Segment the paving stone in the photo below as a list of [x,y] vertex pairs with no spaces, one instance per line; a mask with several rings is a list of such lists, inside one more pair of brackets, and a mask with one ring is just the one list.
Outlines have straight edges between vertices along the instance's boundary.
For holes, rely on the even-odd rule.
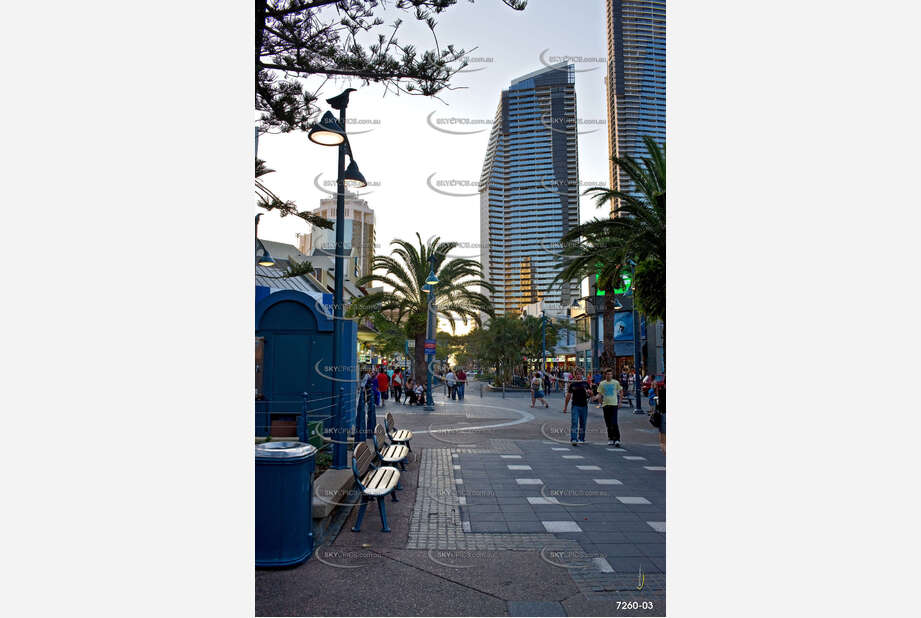
[[508,616],[532,616],[536,617],[553,616],[568,616],[561,603],[557,602],[514,601],[508,601]]

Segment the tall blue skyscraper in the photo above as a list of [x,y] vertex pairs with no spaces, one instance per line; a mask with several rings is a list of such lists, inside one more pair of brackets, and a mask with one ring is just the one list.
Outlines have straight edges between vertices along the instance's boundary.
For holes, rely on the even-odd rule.
[[[641,157],[645,156],[644,136],[651,136],[659,145],[666,142],[666,0],[607,0],[607,24],[608,54],[607,73],[609,148],[610,155]],[[629,178],[611,164],[611,187],[629,192],[635,188]]]
[[480,182],[481,257],[485,278],[496,287],[491,297],[497,314],[517,314],[524,305],[542,300],[550,313],[566,307],[579,293],[578,282],[551,283],[559,268],[559,240],[563,233],[579,223],[578,148],[576,126],[576,101],[573,64],[559,63],[513,80],[509,88],[503,91],[492,128]]

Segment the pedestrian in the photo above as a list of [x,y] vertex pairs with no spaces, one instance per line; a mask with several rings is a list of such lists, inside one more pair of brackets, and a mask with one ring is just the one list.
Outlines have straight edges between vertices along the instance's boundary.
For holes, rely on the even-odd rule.
[[371,386],[373,397],[374,405],[379,407],[381,404],[381,400],[379,388],[379,383],[377,371],[372,369],[370,376],[369,381],[368,381]]
[[609,444],[616,447],[621,447],[618,421],[618,408],[620,401],[620,397],[623,389],[620,383],[614,379],[614,373],[612,369],[605,370],[605,379],[599,383],[597,399],[602,402],[604,420],[606,424]]
[[447,387],[449,396],[452,400],[456,400],[456,388],[457,380],[456,375],[450,367],[445,377],[445,383]]
[[646,374],[642,381],[641,385],[642,389],[643,395],[647,395],[650,391],[653,381],[651,374]]
[[421,406],[425,404],[425,390],[421,383],[417,383],[414,390],[416,397],[415,404]]
[[402,387],[403,383],[402,368],[397,367],[394,371],[391,381],[391,386],[395,402],[400,404],[402,395]]
[[532,402],[531,407],[535,407],[535,402],[539,401],[544,404],[545,408],[549,408],[549,404],[545,400],[545,393],[543,389],[543,385],[540,372],[535,372],[531,381]]
[[389,379],[385,370],[380,370],[377,375],[378,391],[379,389],[381,400],[380,407],[384,407],[384,403],[389,397]]
[[619,376],[619,380],[623,393],[624,400],[630,405],[633,403],[629,401],[629,391],[630,393],[629,384],[630,386],[629,376],[627,372],[626,366],[624,366],[621,371]]
[[569,384],[563,408],[563,414],[572,399],[571,418],[571,446],[578,446],[579,442],[584,444],[588,409],[588,399],[591,388],[588,382],[584,380],[581,368],[577,367],[574,372],[573,381]]
[[661,449],[664,455],[666,451],[666,443],[665,426],[666,422],[665,385],[663,381],[662,383],[657,383],[656,393],[657,392],[655,403],[655,410],[660,413],[659,438]]
[[467,375],[462,366],[456,373],[457,383],[457,388],[458,400],[463,401],[467,379]]
[[410,405],[414,405],[416,397],[414,387],[414,382],[411,377],[406,380],[404,403]]

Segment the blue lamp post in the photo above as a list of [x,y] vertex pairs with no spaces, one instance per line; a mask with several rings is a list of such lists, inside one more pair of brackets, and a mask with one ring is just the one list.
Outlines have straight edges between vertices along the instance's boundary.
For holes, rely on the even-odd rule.
[[[338,146],[336,229],[334,298],[333,302],[334,316],[333,363],[338,372],[342,366],[344,339],[343,329],[344,249],[345,205],[344,207],[345,185],[358,188],[368,186],[353,157],[346,131],[346,110],[349,100],[349,94],[356,89],[348,88],[340,94],[327,100],[328,105],[339,111],[338,121],[328,110],[308,134],[308,139],[317,144],[325,146]],[[342,397],[337,397],[335,401],[333,423],[334,436],[332,468],[343,469],[347,467],[347,446],[345,442],[344,413]],[[346,169],[345,155],[349,155],[350,163]]]
[[[430,264],[430,272],[421,290],[428,292],[428,305],[427,333],[426,340],[434,340],[436,336],[435,333],[435,309],[434,305],[435,297],[435,293],[434,288],[438,281],[434,271],[434,265],[435,255],[430,255],[428,260]],[[432,385],[433,377],[431,364],[435,357],[435,352],[433,349],[431,361],[426,350],[426,368],[427,378],[425,411],[434,411],[434,403],[432,395]]]
[[[640,332],[639,315],[636,306],[636,298],[634,292],[635,271],[636,265],[634,260],[628,258],[627,263],[631,269],[631,275],[630,284],[625,291],[625,295],[632,295],[632,311],[634,354],[635,392],[635,405],[634,414],[643,414],[642,406],[641,393],[640,361],[641,355]],[[614,309],[623,307],[615,300],[616,305],[621,306]]]
[[544,309],[541,312],[541,332],[542,338],[541,361],[540,365],[541,379],[543,380],[544,373],[546,362],[546,331],[545,327],[546,323],[546,315]]

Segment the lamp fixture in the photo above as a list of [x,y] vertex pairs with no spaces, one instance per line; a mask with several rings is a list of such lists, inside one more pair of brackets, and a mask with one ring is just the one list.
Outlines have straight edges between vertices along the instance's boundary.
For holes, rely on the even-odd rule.
[[330,111],[326,111],[318,124],[314,125],[308,133],[308,139],[320,145],[329,146],[337,146],[346,140],[345,131]]

